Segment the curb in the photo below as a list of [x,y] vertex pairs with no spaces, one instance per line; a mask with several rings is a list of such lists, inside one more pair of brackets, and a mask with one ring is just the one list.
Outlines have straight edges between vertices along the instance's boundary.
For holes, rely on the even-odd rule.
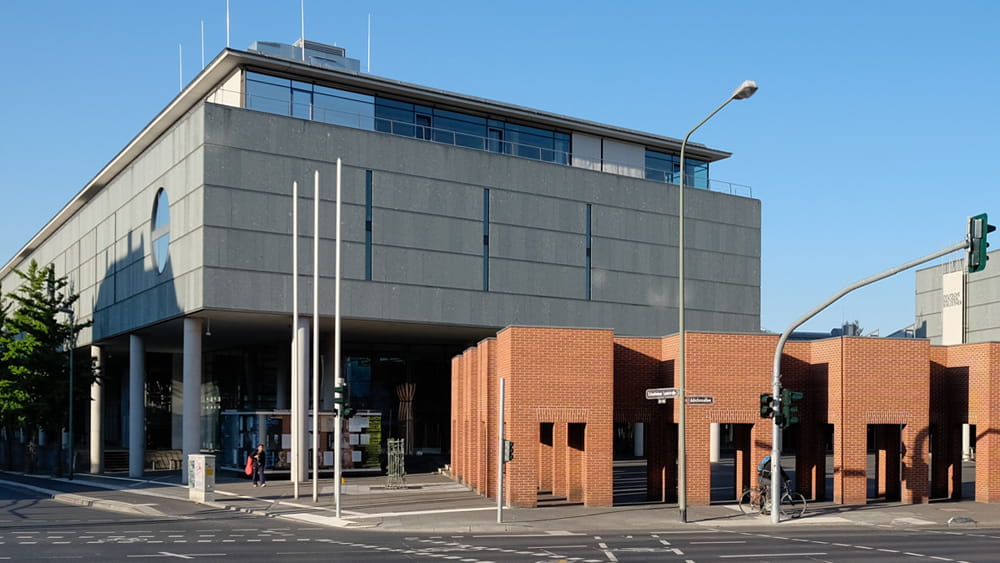
[[160,517],[168,515],[154,508],[148,506],[117,501],[104,500],[71,493],[62,493],[58,491],[39,487],[14,481],[0,480],[0,484],[20,488],[48,496],[53,500],[61,503],[87,507],[121,513],[148,516],[155,516]]

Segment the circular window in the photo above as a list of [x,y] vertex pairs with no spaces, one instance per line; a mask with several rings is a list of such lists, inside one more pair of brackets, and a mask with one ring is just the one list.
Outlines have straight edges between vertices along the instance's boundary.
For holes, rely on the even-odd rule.
[[154,260],[158,272],[162,273],[166,265],[168,258],[169,234],[169,204],[166,192],[164,188],[160,188],[156,195],[153,208],[151,241],[152,241]]

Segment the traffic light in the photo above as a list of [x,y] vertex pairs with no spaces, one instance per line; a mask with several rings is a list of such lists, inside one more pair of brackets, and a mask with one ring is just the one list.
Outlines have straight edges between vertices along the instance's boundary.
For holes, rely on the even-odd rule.
[[988,259],[987,250],[989,246],[987,239],[988,233],[995,231],[996,227],[988,224],[988,218],[986,213],[969,218],[968,229],[967,266],[968,273],[973,273],[981,271],[986,267],[986,263]]
[[760,418],[770,418],[774,415],[773,406],[773,396],[769,393],[760,393]]
[[347,404],[348,392],[348,388],[345,381],[345,385],[335,386],[334,389],[334,397],[333,401],[335,405],[334,411],[339,412],[340,416],[344,418],[350,418],[354,415],[355,409]]
[[798,416],[799,408],[795,402],[803,400],[804,394],[800,392],[796,392],[786,388],[782,389],[781,398],[782,422],[782,427],[797,423],[799,420]]
[[504,440],[503,445],[503,462],[505,463],[514,460],[514,441]]

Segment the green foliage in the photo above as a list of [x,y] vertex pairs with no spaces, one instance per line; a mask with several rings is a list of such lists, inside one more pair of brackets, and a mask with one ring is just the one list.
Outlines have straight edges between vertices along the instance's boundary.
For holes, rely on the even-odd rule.
[[[14,270],[23,282],[16,290],[5,295],[9,301],[0,301],[3,329],[0,333],[0,423],[10,426],[40,427],[50,432],[56,432],[66,425],[68,406],[69,356],[67,352],[80,330],[90,323],[71,324],[64,310],[71,310],[79,296],[67,292],[68,280],[64,277],[56,278],[53,265],[42,268],[33,259],[26,272]],[[82,389],[87,389],[94,379],[94,371],[87,366],[76,371],[74,395],[79,399]]]

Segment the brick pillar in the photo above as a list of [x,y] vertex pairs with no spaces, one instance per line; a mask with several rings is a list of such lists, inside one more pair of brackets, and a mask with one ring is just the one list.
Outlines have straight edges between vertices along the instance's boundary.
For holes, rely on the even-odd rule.
[[996,428],[995,424],[988,426],[981,419],[977,424],[977,433],[975,437],[976,469],[976,501],[992,503],[1000,502],[1000,436],[996,432],[979,430],[985,428]]
[[752,425],[746,424],[736,424],[733,431],[735,452],[735,488],[737,500],[744,489],[755,485],[754,480],[754,471],[755,467],[752,460],[751,435],[751,431]]
[[676,470],[677,438],[677,426],[669,421],[668,416],[656,416],[651,422],[645,425],[646,429],[645,445],[647,457],[647,500],[660,500],[664,502],[673,502],[677,501],[676,490],[677,474]]
[[[537,506],[538,495],[537,486],[538,478],[537,473],[538,463],[539,423],[532,421],[523,422],[508,422],[505,427],[505,432],[510,440],[515,443],[514,459],[506,464],[505,471],[505,491],[508,504],[517,507],[533,508]],[[510,406],[507,413],[510,414]]]
[[[901,490],[900,499],[902,503],[913,504],[928,503],[930,455],[929,448],[929,430],[927,420],[915,421],[907,424],[902,430],[901,439],[904,450],[902,454]],[[897,448],[896,455],[898,460],[900,452]]]
[[687,457],[687,503],[692,506],[706,506],[711,504],[711,491],[712,487],[711,476],[710,449],[710,422],[706,416],[690,416],[690,411],[695,409],[690,409],[687,424],[687,433],[688,439],[686,443],[688,452]]
[[552,479],[552,492],[554,496],[561,497],[567,497],[568,493],[566,474],[567,423],[563,422],[557,422],[553,424],[552,470],[553,474]]
[[751,432],[751,452],[750,456],[751,470],[751,486],[758,487],[756,467],[763,458],[771,455],[772,429],[772,424],[770,419],[763,419],[752,425]]
[[614,436],[613,423],[609,422],[604,424],[591,422],[585,426],[584,473],[584,503],[588,506],[613,506],[613,440]]
[[826,488],[826,460],[827,442],[826,423],[804,427],[797,457],[796,489],[811,500],[825,500],[829,498],[830,493]]
[[835,429],[834,462],[834,502],[839,504],[856,505],[865,505],[867,501],[867,457],[866,448],[859,445],[867,443],[866,424],[862,423],[838,424]]

